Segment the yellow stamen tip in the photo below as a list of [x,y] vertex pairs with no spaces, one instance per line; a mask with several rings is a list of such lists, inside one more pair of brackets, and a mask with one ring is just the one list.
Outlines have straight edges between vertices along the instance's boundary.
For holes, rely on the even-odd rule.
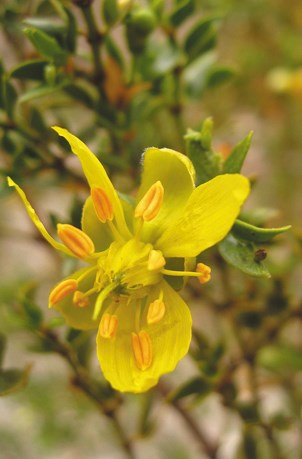
[[196,267],[196,272],[200,273],[201,274],[198,278],[201,284],[207,283],[211,278],[211,268],[208,266],[202,263],[198,263]]
[[104,313],[100,322],[99,331],[100,336],[107,339],[109,338],[113,338],[115,336],[117,329],[118,323],[118,319],[116,315],[112,315],[108,313]]
[[151,250],[148,261],[148,265],[147,267],[149,271],[154,271],[159,270],[165,266],[166,262],[164,257],[163,256],[161,251],[157,250]]
[[148,325],[158,323],[163,317],[165,313],[165,306],[164,302],[160,299],[157,299],[149,305],[147,315],[147,321]]
[[70,250],[73,254],[82,259],[84,259],[94,253],[95,249],[93,242],[88,235],[81,230],[71,225],[67,224],[58,224],[57,227],[58,236],[62,241]]
[[59,283],[51,292],[49,296],[49,307],[51,307],[56,304],[62,300],[68,295],[72,293],[77,290],[78,286],[78,282],[74,279],[68,279]]
[[73,304],[78,307],[81,308],[85,308],[89,306],[90,302],[88,297],[82,292],[78,290],[74,292],[73,299]]
[[144,221],[149,221],[155,218],[158,214],[160,210],[163,200],[164,194],[164,190],[163,186],[160,181],[158,181],[152,185],[137,205],[135,209],[135,214],[134,212],[135,217],[142,217]]
[[112,221],[113,219],[113,209],[112,204],[108,196],[104,190],[102,188],[98,187],[92,187],[91,190],[91,195],[95,211],[97,216],[102,223],[106,223],[108,221]]
[[135,359],[136,364],[139,369],[143,371],[147,369],[151,366],[153,357],[152,356],[152,345],[150,337],[148,333],[142,330],[137,334],[132,332],[132,346],[133,352]]

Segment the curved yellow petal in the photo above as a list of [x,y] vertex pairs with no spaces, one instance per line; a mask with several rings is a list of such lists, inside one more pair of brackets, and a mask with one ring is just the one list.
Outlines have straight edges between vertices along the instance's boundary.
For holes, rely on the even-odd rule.
[[231,228],[235,220],[239,213],[241,206],[249,194],[250,188],[249,181],[241,175],[237,174],[225,174],[218,176],[196,188],[190,197],[179,219],[169,226],[158,239],[154,245],[158,249],[162,251],[165,257],[194,257],[206,249],[214,245],[225,237]]
[[66,139],[70,145],[72,152],[79,158],[85,175],[90,187],[96,186],[97,187],[101,187],[106,193],[111,202],[113,208],[115,220],[119,231],[123,237],[128,238],[131,236],[128,228],[125,219],[122,207],[116,191],[113,186],[102,164],[97,158],[83,142],[75,136],[70,133],[65,129],[58,127],[52,127],[58,134]]
[[[74,292],[72,292],[59,301],[54,304],[49,303],[49,307],[58,311],[64,318],[68,326],[81,330],[86,330],[95,329],[99,326],[98,322],[92,319],[94,308],[98,293],[87,296],[87,306],[84,307],[73,302],[74,296]],[[50,301],[53,296],[52,294],[56,288],[68,280],[73,279],[78,282],[78,291],[82,292],[86,292],[93,287],[96,271],[93,270],[93,267],[88,267],[77,271],[60,282],[53,288],[50,294]],[[85,304],[82,298],[82,304]]]
[[[137,393],[146,391],[155,385],[161,375],[173,371],[178,362],[188,351],[191,339],[191,315],[188,307],[178,294],[164,281],[153,289],[151,294],[145,300],[145,306],[142,311],[139,326],[138,324],[136,307],[143,307],[134,303],[121,302],[118,307],[113,303],[105,312],[117,317],[117,326],[115,336],[109,339],[104,338],[100,332],[97,336],[97,353],[104,376],[114,388],[122,392],[132,392]],[[148,311],[148,306],[160,296],[165,305],[165,311],[163,317],[155,323],[148,323],[147,319]],[[134,352],[133,341],[137,341],[139,337],[144,340],[146,350],[143,362],[138,362],[140,352]],[[139,363],[143,369],[138,368]]]
[[160,149],[152,147],[145,150],[143,157],[143,165],[142,180],[137,197],[137,202],[139,202],[153,185],[159,180],[162,184],[164,191],[163,201],[159,212],[154,220],[144,223],[142,234],[142,239],[147,241],[152,242],[174,221],[180,216],[186,203],[194,188],[195,174],[194,168],[190,160],[184,155],[171,149],[165,148]]
[[75,255],[64,245],[55,240],[48,232],[43,224],[37,215],[35,211],[29,202],[23,190],[8,176],[8,185],[15,188],[23,202],[25,206],[27,212],[30,218],[40,232],[43,236],[49,243],[52,246],[56,249],[70,256],[75,257]]

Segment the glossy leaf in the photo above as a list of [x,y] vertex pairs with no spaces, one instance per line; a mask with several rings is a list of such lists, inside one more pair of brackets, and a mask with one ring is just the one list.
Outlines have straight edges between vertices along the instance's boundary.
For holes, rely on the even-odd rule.
[[23,20],[23,25],[28,26],[51,35],[54,36],[60,36],[66,32],[66,25],[61,19],[54,17],[29,17]]
[[236,145],[230,154],[227,158],[224,163],[223,170],[224,173],[239,173],[242,167],[248,151],[250,147],[253,133],[252,130],[241,142]]
[[174,8],[169,18],[171,23],[174,27],[177,27],[183,23],[194,11],[194,0],[181,0],[183,1],[177,3]]
[[232,229],[233,234],[242,239],[253,242],[258,244],[270,242],[274,237],[287,231],[292,227],[290,225],[282,227],[276,228],[260,228],[258,227],[237,219]]
[[234,71],[229,67],[224,66],[220,67],[217,67],[210,70],[206,77],[206,86],[210,88],[218,86],[227,82],[233,78],[234,74]]
[[252,276],[259,277],[269,278],[270,274],[266,267],[264,263],[259,261],[255,261],[255,248],[252,243],[239,240],[231,234],[230,234],[218,245],[219,251],[224,260],[236,268],[243,272]]
[[208,379],[203,377],[199,376],[191,379],[183,384],[179,386],[169,394],[167,398],[169,402],[174,402],[182,399],[188,396],[193,395],[197,395],[199,399],[205,397],[211,390],[211,385]]
[[57,85],[53,86],[45,85],[40,85],[36,87],[32,88],[27,91],[23,92],[23,94],[19,99],[19,103],[24,103],[30,101],[34,99],[39,98],[46,96],[48,96],[61,90],[66,86],[67,82]]
[[58,43],[56,39],[44,32],[40,30],[32,28],[28,28],[23,31],[33,44],[33,45],[41,55],[51,60],[56,62],[58,64],[63,64],[66,60],[67,56],[67,52],[63,49],[61,47]]
[[197,23],[194,28],[190,31],[185,40],[184,47],[185,51],[189,57],[190,60],[192,60],[214,47],[216,43],[216,29],[215,24],[217,21],[217,17],[209,17]]
[[45,67],[48,63],[48,60],[38,59],[34,60],[23,62],[12,69],[9,76],[13,78],[24,79],[43,81],[44,77],[44,71]]

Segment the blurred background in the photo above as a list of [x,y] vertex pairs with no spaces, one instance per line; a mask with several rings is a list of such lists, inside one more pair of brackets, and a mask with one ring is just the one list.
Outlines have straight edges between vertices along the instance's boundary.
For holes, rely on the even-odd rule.
[[[2,369],[0,373],[0,459],[81,459],[135,457],[139,458],[300,459],[302,454],[301,415],[302,350],[301,327],[301,243],[302,49],[301,45],[302,7],[300,0],[292,0],[290,6],[281,0],[111,1],[2,0],[0,8],[0,54],[1,58],[0,131],[1,206],[0,211],[0,321]],[[94,352],[94,337],[68,330],[52,311],[46,311],[49,288],[75,268],[70,261],[62,259],[37,233],[16,194],[7,188],[6,176],[10,175],[26,192],[41,219],[53,233],[57,222],[79,224],[82,204],[89,192],[79,166],[66,145],[49,129],[53,124],[65,127],[86,142],[102,161],[119,191],[132,194],[139,182],[140,156],[147,146],[169,147],[184,152],[189,147],[184,138],[188,128],[200,132],[203,121],[211,116],[214,124],[212,151],[223,160],[250,131],[254,131],[253,140],[242,171],[253,182],[253,192],[244,209],[251,223],[272,227],[292,225],[293,229],[265,248],[271,279],[251,277],[225,264],[216,250],[212,249],[205,255],[214,272],[212,282],[201,290],[192,282],[183,294],[191,308],[196,328],[191,353],[178,366],[174,373],[163,377],[159,387],[146,394],[121,396],[108,389],[100,374]],[[77,385],[67,362],[36,333],[42,322],[75,352],[93,379],[99,383],[99,406],[94,404]],[[134,452],[122,446],[122,438],[105,415],[100,415],[100,403],[117,403],[119,423]]]

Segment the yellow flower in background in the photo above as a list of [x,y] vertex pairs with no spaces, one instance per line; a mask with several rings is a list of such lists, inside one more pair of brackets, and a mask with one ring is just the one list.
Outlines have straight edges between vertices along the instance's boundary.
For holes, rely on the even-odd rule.
[[[88,266],[76,272],[55,286],[49,297],[49,306],[59,311],[64,317],[69,326],[82,330],[97,329],[97,355],[105,378],[119,391],[144,392],[156,384],[160,376],[173,370],[178,362],[188,351],[191,338],[191,315],[187,305],[166,280],[185,276],[198,278],[201,283],[208,282],[211,274],[210,268],[199,262],[192,271],[188,269],[188,260],[192,263],[195,257],[224,238],[231,228],[249,191],[248,179],[238,174],[220,175],[195,189],[194,182],[194,169],[188,157],[169,149],[148,148],[144,153],[142,180],[136,202],[133,206],[118,195],[100,162],[84,143],[64,129],[55,126],[54,130],[68,141],[74,154],[78,156],[91,191],[83,209],[81,230],[69,224],[58,224],[59,243],[48,233],[28,201],[23,191],[9,178],[9,185],[15,187],[23,201],[30,217],[41,233],[55,249],[84,261]],[[182,262],[183,270],[170,269],[176,258]]]

